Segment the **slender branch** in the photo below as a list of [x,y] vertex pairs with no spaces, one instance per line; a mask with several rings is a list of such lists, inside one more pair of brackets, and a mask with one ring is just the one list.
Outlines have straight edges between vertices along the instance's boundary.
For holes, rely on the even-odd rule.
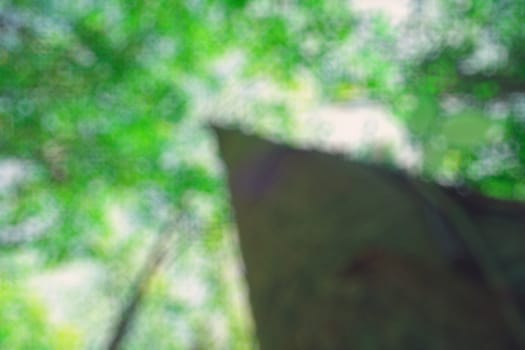
[[107,347],[107,350],[119,350],[124,342],[125,337],[135,318],[138,309],[147,291],[152,279],[158,270],[174,243],[173,240],[175,230],[172,229],[175,223],[169,222],[159,235],[143,265],[142,269],[137,276],[129,301],[121,311],[119,318]]

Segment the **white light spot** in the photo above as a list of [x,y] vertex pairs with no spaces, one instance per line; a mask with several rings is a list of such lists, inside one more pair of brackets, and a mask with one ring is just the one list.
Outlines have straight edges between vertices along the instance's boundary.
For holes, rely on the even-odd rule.
[[305,115],[301,119],[302,127],[310,130],[306,135],[310,134],[305,141],[306,144],[331,151],[355,154],[365,150],[389,150],[398,165],[407,169],[413,169],[418,167],[421,155],[414,146],[410,143],[408,131],[381,106],[372,102],[362,101],[343,105],[332,105],[324,106]]
[[350,1],[351,6],[355,11],[360,12],[381,12],[388,16],[394,23],[398,23],[404,20],[409,16],[411,7],[410,6],[410,0],[363,0],[359,1]]

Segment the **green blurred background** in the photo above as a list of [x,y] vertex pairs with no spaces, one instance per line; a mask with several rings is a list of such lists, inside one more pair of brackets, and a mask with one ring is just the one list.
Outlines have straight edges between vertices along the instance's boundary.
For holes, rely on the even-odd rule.
[[153,242],[175,216],[177,223],[168,227],[178,239],[156,274],[125,341],[125,349],[256,349],[224,175],[208,120],[297,145],[347,152],[350,157],[387,164],[440,183],[465,185],[496,197],[525,201],[525,2],[505,0],[324,1],[214,0],[77,0],[1,0],[0,5],[0,349],[101,349],[108,341]]

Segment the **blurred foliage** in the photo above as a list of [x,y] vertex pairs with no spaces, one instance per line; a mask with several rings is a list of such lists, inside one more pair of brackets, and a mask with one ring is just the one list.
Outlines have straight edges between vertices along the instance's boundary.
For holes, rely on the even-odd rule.
[[78,348],[80,342],[79,336],[75,330],[64,327],[56,327],[47,319],[45,310],[42,304],[27,294],[22,288],[0,282],[0,325],[0,348],[7,349],[64,350]]
[[[0,3],[0,162],[3,177],[0,182],[0,257],[0,281],[18,281],[15,289],[0,286],[0,320],[10,316],[12,306],[24,311],[12,322],[0,322],[0,348],[25,349],[29,337],[43,342],[41,348],[92,348],[104,341],[119,308],[120,302],[159,227],[173,213],[183,212],[192,218],[190,228],[174,228],[190,244],[169,268],[163,269],[128,344],[129,348],[215,348],[242,349],[252,347],[250,322],[243,305],[230,224],[226,191],[210,137],[201,120],[211,115],[230,114],[257,130],[269,131],[281,138],[292,138],[295,123],[292,104],[285,99],[265,100],[267,83],[277,91],[296,91],[309,76],[325,101],[344,101],[365,97],[385,102],[412,132],[413,142],[423,150],[423,174],[444,181],[464,182],[487,193],[508,198],[525,199],[525,123],[523,23],[525,4],[521,1],[472,0],[418,1],[405,25],[395,27],[383,16],[355,16],[343,1],[200,0],[122,1],[5,0]],[[99,276],[92,282],[101,306],[82,320],[70,321],[86,344],[75,346],[74,335],[49,326],[45,309],[23,286],[35,276],[82,259],[90,261]],[[198,301],[180,294],[187,287],[178,281],[188,274],[198,275],[195,288],[206,290]],[[222,99],[232,85],[239,85],[242,93],[229,99]],[[66,345],[46,344],[62,338]]]
[[525,5],[524,1],[460,0],[445,0],[438,2],[422,2],[415,9],[414,17],[398,41],[396,64],[400,79],[395,89],[383,95],[393,107],[396,114],[404,120],[424,150],[424,172],[431,177],[437,177],[449,182],[463,182],[491,195],[508,198],[524,199],[525,173],[524,151],[525,147],[525,70],[524,25]]

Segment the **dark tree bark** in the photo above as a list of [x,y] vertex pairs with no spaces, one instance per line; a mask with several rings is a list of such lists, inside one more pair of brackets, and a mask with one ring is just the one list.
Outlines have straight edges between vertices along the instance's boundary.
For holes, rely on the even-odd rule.
[[339,156],[295,149],[229,130],[217,129],[220,150],[227,166],[234,210],[237,221],[253,313],[262,350],[354,349],[520,349],[524,347],[523,315],[519,309],[525,299],[525,205],[492,200],[479,195],[420,181],[381,167],[348,161]]

